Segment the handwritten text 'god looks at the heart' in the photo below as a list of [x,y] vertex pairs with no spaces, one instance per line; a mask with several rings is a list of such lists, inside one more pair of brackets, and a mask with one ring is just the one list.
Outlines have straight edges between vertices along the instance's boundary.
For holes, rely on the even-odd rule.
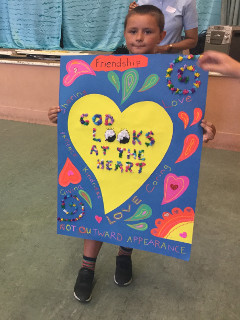
[[[154,135],[153,131],[149,131],[144,134],[142,130],[138,131],[134,130],[131,131],[127,129],[123,129],[118,132],[113,128],[108,128],[115,123],[114,117],[110,114],[106,114],[104,124],[103,121],[103,116],[100,114],[91,115],[87,113],[83,113],[80,118],[80,123],[87,128],[91,121],[94,126],[92,133],[92,140],[96,143],[91,146],[90,154],[99,156],[100,150],[103,157],[108,157],[108,152],[110,148],[114,149],[117,154],[117,161],[102,159],[97,158],[97,169],[105,169],[109,171],[113,170],[115,171],[119,170],[121,173],[126,172],[134,172],[134,167],[137,167],[139,173],[141,173],[144,166],[146,165],[143,146],[146,147],[152,147],[155,143]],[[137,145],[142,149],[130,149],[128,145]],[[104,131],[96,129],[101,127],[99,126],[105,126]],[[98,136],[98,131],[102,132],[103,136]],[[139,161],[137,162],[130,162],[134,159]],[[101,145],[103,140],[105,145]],[[142,139],[146,140],[143,144]]]

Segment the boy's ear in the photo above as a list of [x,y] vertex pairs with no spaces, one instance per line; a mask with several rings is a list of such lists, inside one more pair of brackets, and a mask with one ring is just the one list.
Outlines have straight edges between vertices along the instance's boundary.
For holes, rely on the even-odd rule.
[[159,43],[161,43],[165,37],[166,35],[166,31],[162,31],[160,34],[160,39]]

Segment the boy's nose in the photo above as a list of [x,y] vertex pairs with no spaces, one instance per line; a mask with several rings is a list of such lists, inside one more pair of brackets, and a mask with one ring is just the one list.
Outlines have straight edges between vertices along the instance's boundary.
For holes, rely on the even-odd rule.
[[136,40],[138,41],[142,41],[143,39],[143,33],[142,32],[138,32],[136,35]]

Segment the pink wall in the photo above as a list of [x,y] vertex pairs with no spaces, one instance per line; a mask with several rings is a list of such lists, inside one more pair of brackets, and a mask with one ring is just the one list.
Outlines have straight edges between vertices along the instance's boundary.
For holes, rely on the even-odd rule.
[[[54,67],[46,66],[26,65],[10,64],[0,63],[0,118],[5,119],[35,123],[50,125],[47,115],[49,107],[58,105],[58,98],[59,76],[60,71],[59,66]],[[206,111],[206,118],[217,126],[217,134],[214,141],[208,143],[206,146],[216,148],[240,151],[240,81],[238,80],[225,77],[214,76],[210,76],[209,80]]]
[[42,124],[50,124],[47,116],[47,112],[50,106],[58,106],[58,93],[60,69],[59,67],[42,66],[7,64],[0,64],[0,75],[1,73],[0,82],[0,118]]

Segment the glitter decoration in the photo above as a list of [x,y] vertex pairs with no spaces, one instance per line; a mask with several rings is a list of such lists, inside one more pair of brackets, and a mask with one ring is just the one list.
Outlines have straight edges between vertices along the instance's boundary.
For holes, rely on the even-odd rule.
[[148,146],[152,146],[155,142],[154,138],[151,136],[155,134],[151,131],[147,133],[145,134],[147,135],[145,135],[148,140],[150,140],[150,142],[146,142],[145,144],[148,148]]
[[101,142],[101,139],[96,138],[96,128],[93,128],[93,140],[97,142]]
[[108,146],[101,146],[101,147],[103,150],[103,155],[106,155],[106,151],[110,149],[109,148]]
[[93,145],[90,152],[91,155],[94,151],[95,152],[97,157],[98,153],[98,150],[96,146],[97,145]]
[[191,65],[190,66],[185,64],[184,66],[178,69],[178,72],[177,77],[180,82],[187,83],[189,82],[189,77],[184,77],[182,73],[186,70],[193,72],[195,72],[194,75],[195,82],[193,83],[193,87],[190,89],[186,89],[182,90],[174,86],[173,81],[172,83],[171,75],[173,71],[175,64],[180,62],[184,60],[191,61],[189,60],[194,60],[199,58],[199,54],[195,56],[191,54],[184,56],[180,56],[170,63],[168,70],[167,68],[166,76],[167,84],[168,88],[173,92],[171,93],[182,95],[186,95],[195,93],[196,89],[200,87],[201,81],[199,81],[200,73],[196,72],[195,71],[195,67]]
[[193,71],[193,72],[195,71],[195,67],[193,66],[188,66],[185,64],[184,66],[179,69],[178,68],[178,73],[177,78],[178,76],[178,81],[182,82],[187,83],[189,82],[189,78],[188,76],[186,77],[183,76],[183,72],[186,70]]
[[130,158],[132,155],[135,160],[137,156],[136,152],[136,150],[135,148],[133,153],[132,154],[129,148],[127,154],[127,159],[131,159]]
[[142,129],[137,135],[136,132],[137,131],[133,130],[133,138],[132,142],[134,146],[135,145],[137,141],[140,146],[142,144],[140,140],[138,139],[142,134]]
[[147,90],[148,90],[153,87],[158,83],[160,78],[159,77],[157,74],[152,74],[148,76],[145,81],[142,87],[138,92],[143,92]]
[[89,195],[86,191],[82,190],[79,190],[78,192],[81,197],[87,202],[90,208],[92,208],[92,203],[91,199]]
[[147,165],[145,164],[147,163],[141,162],[143,163],[136,163],[136,166],[140,167],[139,168],[138,173],[141,173],[142,171],[142,167]]
[[87,126],[88,124],[89,126],[89,120],[85,120],[83,119],[89,115],[87,114],[82,114],[80,118],[81,125],[82,124]]
[[112,125],[114,123],[114,119],[110,114],[106,114],[105,117],[105,125],[108,126]]
[[115,171],[119,169],[120,168],[122,174],[123,172],[123,166],[121,162],[120,161],[116,161],[118,162],[115,164]]
[[127,150],[124,148],[119,148],[118,146],[117,150],[119,153],[119,158],[122,158],[123,152]]
[[104,160],[99,160],[98,158],[97,163],[97,169],[100,169],[98,168],[103,169],[104,169]]
[[120,88],[120,83],[118,75],[113,71],[109,71],[111,72],[108,72],[108,79],[113,85],[116,89],[119,94]]
[[68,215],[73,215],[77,213],[78,209],[77,205],[73,203],[72,202],[69,206],[74,208],[75,209],[71,212],[67,211],[66,208],[66,200],[72,198],[78,201],[81,207],[81,212],[77,218],[67,219],[62,218],[58,217],[57,220],[61,222],[63,221],[66,222],[72,222],[77,221],[82,218],[85,212],[85,208],[83,203],[79,200],[79,198],[75,195],[69,194],[71,195],[66,195],[61,202],[61,207],[64,213]]
[[133,163],[131,162],[126,162],[126,166],[125,171],[128,172],[128,171],[132,172]]
[[144,150],[139,150],[138,155],[138,159],[144,161],[145,161],[145,158],[143,158],[144,152]]
[[141,204],[143,205],[140,205],[136,212],[129,218],[124,221],[137,221],[147,219],[152,215],[152,210],[150,206],[146,204]]
[[112,168],[110,167],[113,161],[111,160],[107,160],[106,163],[106,169],[108,170],[112,170]]
[[[100,126],[102,123],[102,115],[100,114],[95,114],[92,118],[92,120],[95,125]],[[96,120],[97,119],[99,120]]]
[[125,71],[122,77],[122,99],[121,104],[125,102],[130,96],[134,90],[137,84],[139,79],[139,75],[137,70],[133,69],[130,69]]

